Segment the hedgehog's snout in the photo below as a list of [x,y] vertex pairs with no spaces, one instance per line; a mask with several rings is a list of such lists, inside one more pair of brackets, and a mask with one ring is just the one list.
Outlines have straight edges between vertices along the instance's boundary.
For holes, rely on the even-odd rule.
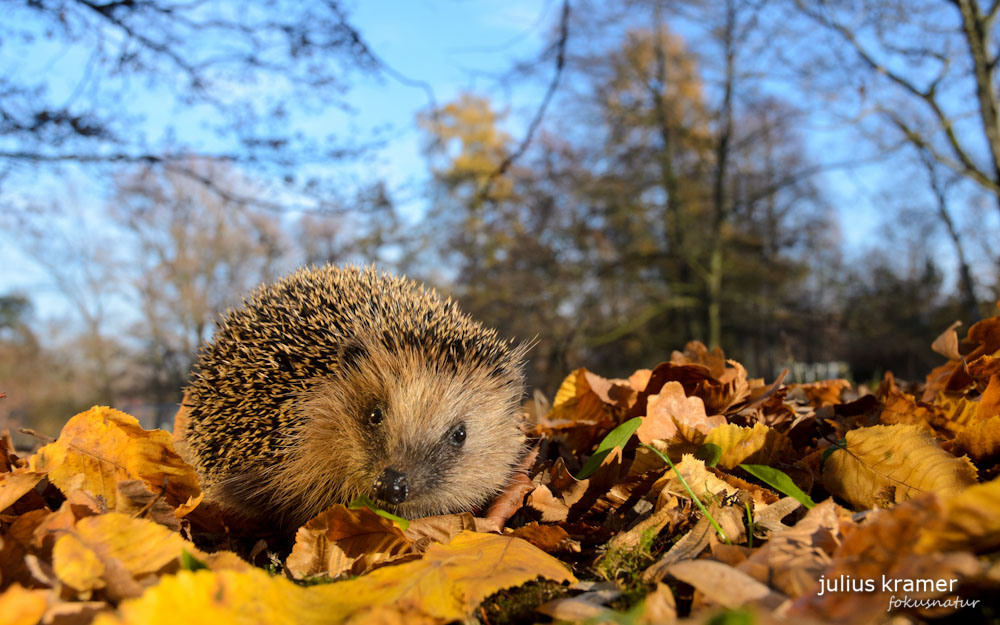
[[408,494],[407,474],[388,467],[377,477],[373,485],[375,495],[378,499],[394,505],[402,504],[407,498]]

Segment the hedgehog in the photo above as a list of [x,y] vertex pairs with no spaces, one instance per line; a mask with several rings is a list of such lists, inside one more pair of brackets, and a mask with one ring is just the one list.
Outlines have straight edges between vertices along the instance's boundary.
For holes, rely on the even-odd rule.
[[393,513],[409,518],[479,509],[501,491],[524,455],[526,442],[519,407],[523,392],[523,360],[529,344],[505,340],[461,311],[454,302],[412,280],[364,267],[327,265],[300,269],[272,284],[260,286],[221,318],[211,339],[201,347],[184,399],[183,454],[198,472],[205,496],[240,516],[286,529],[297,527],[330,506],[366,495]]

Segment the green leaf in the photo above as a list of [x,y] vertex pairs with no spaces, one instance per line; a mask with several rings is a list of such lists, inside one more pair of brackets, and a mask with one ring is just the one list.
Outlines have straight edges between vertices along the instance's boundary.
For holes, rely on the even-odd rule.
[[815,506],[815,502],[795,484],[787,474],[782,471],[766,465],[746,464],[740,464],[739,467],[782,493],[793,498],[801,503],[807,508],[811,508]]
[[706,467],[715,467],[722,458],[722,449],[720,446],[713,443],[706,443],[699,448],[695,454],[695,458],[703,461]]
[[408,529],[410,522],[406,519],[392,514],[380,508],[365,495],[360,495],[349,504],[348,508],[354,510],[364,507],[368,508],[377,514],[395,523],[404,531]]
[[846,436],[827,448],[823,453],[821,457],[820,470],[822,472],[823,467],[828,457],[837,450],[842,449],[846,449]]
[[594,453],[576,476],[578,480],[586,479],[600,467],[604,459],[617,447],[623,447],[641,425],[642,417],[635,417],[619,425],[606,435],[599,445]]
[[208,566],[197,558],[187,550],[182,550],[181,555],[181,566],[182,570],[192,571],[196,571],[209,568]]
[[716,614],[707,621],[707,625],[754,625],[755,621],[753,613],[741,608],[742,609],[729,610],[722,612]]

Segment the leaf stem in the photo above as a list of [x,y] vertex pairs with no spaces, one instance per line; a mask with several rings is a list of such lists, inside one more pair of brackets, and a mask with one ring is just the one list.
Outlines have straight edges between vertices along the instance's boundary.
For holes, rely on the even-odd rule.
[[731,544],[724,531],[690,487],[683,476],[669,458],[654,447],[644,443],[640,443],[645,447],[651,450],[667,463],[675,473],[684,487],[698,507],[703,513],[717,532],[724,543]]

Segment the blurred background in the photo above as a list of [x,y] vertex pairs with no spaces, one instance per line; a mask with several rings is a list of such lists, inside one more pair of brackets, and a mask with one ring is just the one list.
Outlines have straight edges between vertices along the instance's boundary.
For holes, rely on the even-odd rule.
[[843,376],[864,384],[888,371],[918,381],[940,360],[928,346],[954,319],[970,323],[995,311],[1000,225],[1000,126],[998,111],[996,2],[928,0],[834,1],[507,0],[504,4],[457,1],[9,0],[0,5],[0,388],[0,429],[27,426],[54,437],[67,417],[94,404],[108,404],[138,416],[146,426],[169,426],[199,344],[210,337],[216,318],[254,286],[309,263],[371,263],[430,283],[506,336],[536,340],[528,383],[551,397],[564,375],[579,365],[611,378],[656,365],[693,338],[723,349],[756,376],[771,379],[788,366],[792,382]]

